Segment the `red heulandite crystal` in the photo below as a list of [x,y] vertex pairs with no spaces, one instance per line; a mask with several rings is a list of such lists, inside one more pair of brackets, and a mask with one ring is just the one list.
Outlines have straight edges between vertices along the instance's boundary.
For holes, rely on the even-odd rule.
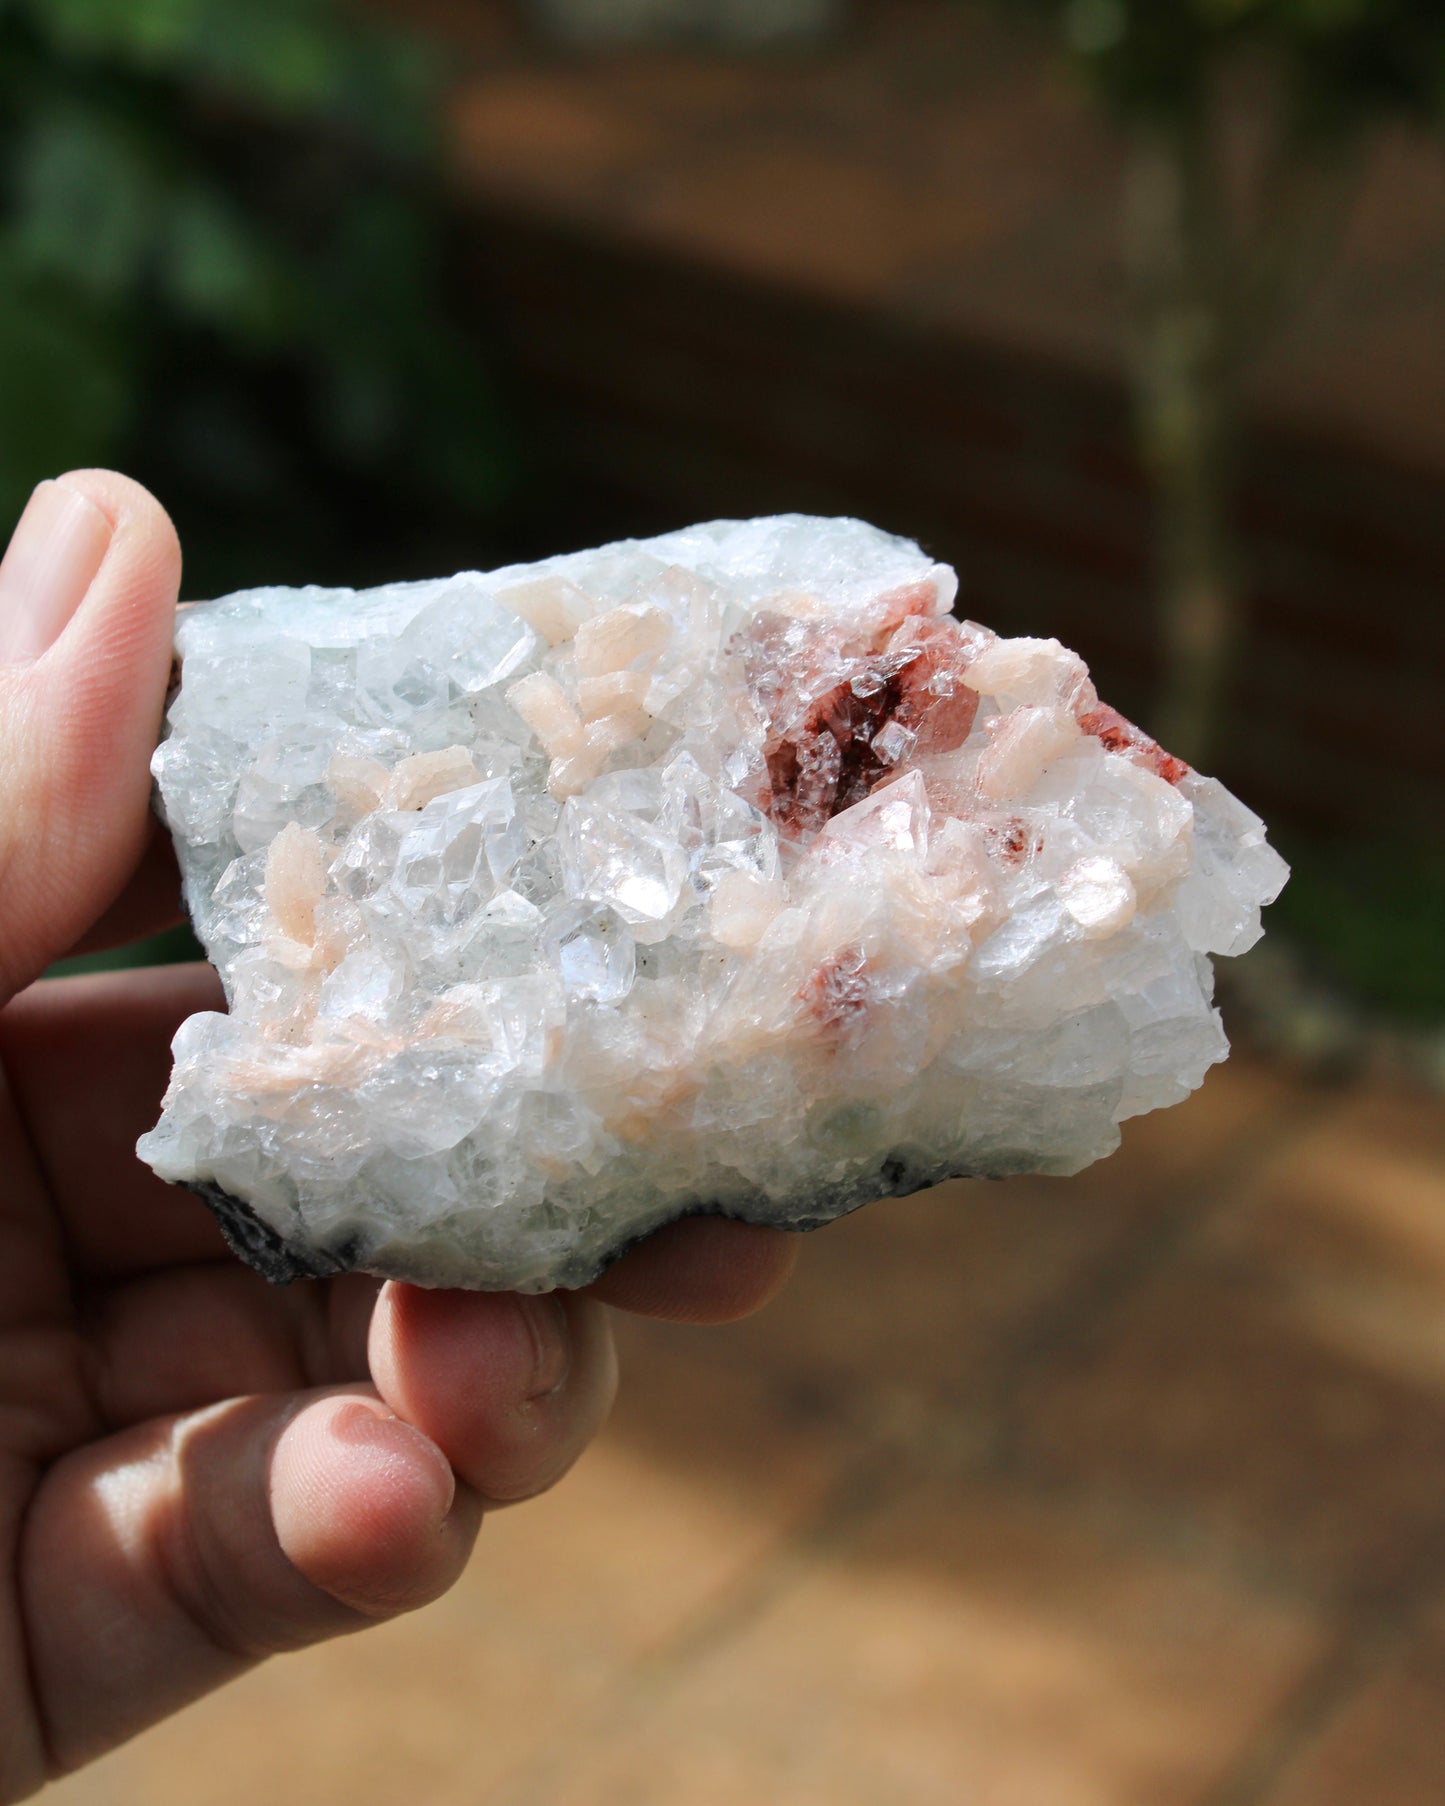
[[973,650],[955,623],[928,617],[932,591],[918,586],[884,600],[878,622],[868,634],[840,643],[828,628],[778,615],[759,616],[742,651],[753,700],[770,728],[764,751],[767,777],[759,803],[785,834],[799,836],[819,831],[829,819],[867,797],[909,754],[949,752],[965,742],[977,712],[979,697],[961,681]]
[[[968,738],[980,700],[962,678],[977,649],[967,624],[932,617],[933,591],[918,584],[881,599],[869,631],[840,643],[829,628],[788,616],[765,614],[755,619],[741,648],[752,698],[769,731],[764,750],[766,773],[756,800],[784,833],[797,838],[817,832],[834,816],[864,799],[910,755],[953,751]],[[1078,717],[1082,732],[1097,737],[1108,750],[1122,752],[1174,785],[1191,769],[1117,711],[1101,703]]]
[[868,1008],[870,996],[866,959],[860,949],[849,947],[842,949],[820,965],[799,990],[798,999],[806,1006],[819,1034],[827,1040],[841,1040],[857,1025]]
[[1084,733],[1098,738],[1107,750],[1124,753],[1172,785],[1177,785],[1191,769],[1186,763],[1166,751],[1140,728],[1109,706],[1101,704],[1077,718]]

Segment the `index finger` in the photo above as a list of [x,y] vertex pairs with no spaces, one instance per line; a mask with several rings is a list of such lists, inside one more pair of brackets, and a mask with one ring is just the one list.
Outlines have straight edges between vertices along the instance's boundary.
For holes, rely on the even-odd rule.
[[85,1277],[105,1278],[225,1255],[224,1240],[209,1213],[191,1194],[162,1182],[134,1154],[136,1138],[155,1123],[170,1072],[170,1043],[181,1022],[191,1013],[225,1007],[219,980],[210,966],[193,964],[40,981],[18,995],[0,1014],[0,1056],[73,1259]]

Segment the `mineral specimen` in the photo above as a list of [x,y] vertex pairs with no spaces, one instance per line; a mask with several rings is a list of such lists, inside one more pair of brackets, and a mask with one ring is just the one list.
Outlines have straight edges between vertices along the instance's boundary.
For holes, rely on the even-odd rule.
[[1207,955],[1243,952],[1287,874],[1254,814],[1098,701],[1083,661],[1052,639],[1008,639],[950,616],[956,578],[913,546],[854,521],[783,518],[709,525],[534,565],[365,591],[257,590],[185,611],[177,637],[182,677],[153,766],[195,925],[224,982],[231,1008],[183,1024],[161,1122],[138,1149],[156,1171],[206,1197],[238,1250],[274,1279],[360,1268],[428,1284],[533,1290],[586,1283],[627,1244],[668,1220],[697,1211],[810,1229],[869,1200],[960,1175],[1069,1174],[1113,1150],[1123,1118],[1182,1099],[1225,1052]]

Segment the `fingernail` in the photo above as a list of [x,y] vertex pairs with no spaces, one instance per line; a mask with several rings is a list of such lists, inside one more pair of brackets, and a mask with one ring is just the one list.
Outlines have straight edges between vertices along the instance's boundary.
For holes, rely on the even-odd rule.
[[0,663],[18,663],[36,659],[54,643],[82,600],[100,568],[113,535],[113,524],[100,508],[84,494],[60,481],[45,481],[35,489],[17,525],[0,566]]
[[540,1399],[557,1390],[565,1380],[570,1369],[571,1347],[567,1318],[559,1302],[551,1295],[516,1297],[515,1302],[532,1340],[534,1355],[533,1375],[526,1395],[529,1400]]

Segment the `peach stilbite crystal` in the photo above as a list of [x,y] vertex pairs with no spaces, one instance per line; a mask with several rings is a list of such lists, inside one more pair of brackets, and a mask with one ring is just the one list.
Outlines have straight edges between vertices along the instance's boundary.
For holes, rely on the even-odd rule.
[[1125,1117],[1179,1100],[1227,1050],[1211,1000],[1210,954],[1243,952],[1287,874],[1254,815],[1098,700],[1083,660],[1051,639],[1007,639],[950,615],[957,579],[914,547],[857,522],[793,517],[709,525],[514,569],[360,592],[255,590],[187,611],[177,634],[182,677],[153,766],[196,926],[225,983],[231,1008],[184,1024],[161,1121],[139,1146],[157,1172],[204,1195],[238,1250],[274,1279],[359,1268],[426,1283],[535,1289],[584,1283],[630,1241],[678,1215],[706,1211],[808,1229],[870,1200],[961,1174],[1070,1173],[1111,1151]]

